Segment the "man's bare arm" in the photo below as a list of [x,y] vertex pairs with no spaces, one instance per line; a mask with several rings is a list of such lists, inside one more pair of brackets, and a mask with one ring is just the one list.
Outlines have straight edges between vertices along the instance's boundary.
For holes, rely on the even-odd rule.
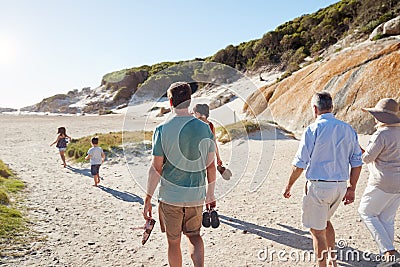
[[147,189],[146,194],[143,212],[143,215],[145,219],[150,219],[152,216],[152,212],[151,199],[158,184],[161,178],[162,169],[163,163],[163,159],[165,159],[161,156],[153,156],[152,163],[148,173]]
[[292,171],[286,187],[283,195],[286,199],[287,198],[291,197],[291,189],[293,185],[297,180],[299,178],[303,171],[303,169],[295,166],[293,166],[292,169]]
[[345,205],[347,205],[353,203],[355,199],[355,192],[357,184],[362,168],[362,166],[358,166],[360,167],[355,167],[351,168],[350,175],[349,185],[345,196],[343,199]]

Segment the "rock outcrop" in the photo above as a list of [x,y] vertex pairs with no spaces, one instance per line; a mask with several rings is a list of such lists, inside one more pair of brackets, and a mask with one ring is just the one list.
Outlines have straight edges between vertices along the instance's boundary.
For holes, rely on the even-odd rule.
[[59,94],[42,100],[41,102],[34,105],[22,108],[21,111],[59,113],[68,113],[72,114],[81,113],[110,114],[112,109],[119,109],[127,106],[132,96],[137,89],[138,85],[144,82],[148,76],[148,72],[144,70],[134,71],[125,71],[125,70],[108,74],[103,77],[100,86],[94,89],[88,87],[84,88],[80,91],[76,89],[65,94]]
[[371,34],[370,33],[369,40],[375,40],[375,38],[377,38],[381,36],[385,36],[400,35],[400,16],[397,17],[392,19],[386,22],[381,24],[375,28],[373,32]]
[[372,116],[361,111],[361,107],[373,107],[380,98],[391,97],[400,100],[400,37],[389,37],[374,42],[368,41],[351,48],[341,51],[330,56],[323,61],[311,64],[294,73],[289,77],[278,83],[260,88],[247,99],[244,109],[248,114],[266,116],[281,126],[299,135],[307,125],[313,121],[312,112],[310,106],[310,101],[313,93],[324,90],[330,92],[334,99],[334,112],[338,118],[350,123],[358,133],[371,134],[374,130],[374,121]]
[[115,77],[108,75],[103,76],[101,83],[101,86],[104,86],[106,90],[112,92],[116,92],[113,98],[113,106],[117,106],[129,102],[132,96],[136,91],[139,85],[143,83],[148,77],[149,73],[145,70],[139,70],[137,71],[122,71],[122,73],[117,72],[113,75],[117,77]]
[[391,35],[399,35],[400,33],[400,16],[397,17],[384,23],[383,28],[383,34],[388,36]]
[[[22,108],[21,107],[21,111],[38,112],[61,113],[69,113],[73,114],[78,112],[78,109],[74,107],[70,107],[70,105],[77,102],[78,100],[78,96],[72,93],[67,93],[69,94],[58,94],[48,98],[43,99],[41,102],[34,105]],[[73,92],[75,91],[70,91]]]
[[17,111],[17,109],[9,108],[1,108],[0,106],[0,113],[7,112],[13,112]]

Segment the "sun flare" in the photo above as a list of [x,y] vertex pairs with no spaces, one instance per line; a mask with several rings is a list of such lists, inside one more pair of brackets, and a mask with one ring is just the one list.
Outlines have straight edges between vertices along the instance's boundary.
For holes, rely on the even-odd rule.
[[12,41],[0,37],[0,64],[4,64],[11,63],[15,57],[16,48]]

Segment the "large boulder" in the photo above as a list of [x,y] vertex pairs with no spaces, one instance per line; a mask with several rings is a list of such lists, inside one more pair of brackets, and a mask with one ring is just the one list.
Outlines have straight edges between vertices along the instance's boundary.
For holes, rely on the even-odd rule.
[[334,112],[338,118],[350,123],[359,133],[369,134],[374,131],[374,118],[367,113],[362,112],[361,107],[374,107],[380,98],[389,97],[400,100],[400,39],[396,37],[390,37],[374,42],[366,42],[332,55],[321,62],[317,62],[307,66],[278,83],[260,88],[247,99],[244,109],[248,114],[264,116],[298,135],[313,121],[312,111],[310,105],[310,101],[314,93],[323,90],[330,92],[334,99]]
[[383,34],[386,35],[399,35],[400,33],[400,16],[399,16],[395,18],[390,20],[385,23],[384,22],[383,29]]
[[369,38],[369,40],[375,40],[375,38],[382,36],[389,36],[396,35],[400,35],[400,16],[397,17],[392,19],[388,21],[383,23],[376,27],[370,35]]
[[375,28],[371,34],[370,33],[369,40],[373,41],[376,37],[384,35],[383,34],[383,28],[384,24],[383,23],[381,24]]
[[117,92],[115,96],[113,105],[117,106],[129,102],[132,96],[136,91],[139,85],[145,81],[148,77],[148,71],[144,70],[132,71],[134,70],[124,70],[105,75],[102,79],[101,85],[104,86],[107,91],[113,92]]

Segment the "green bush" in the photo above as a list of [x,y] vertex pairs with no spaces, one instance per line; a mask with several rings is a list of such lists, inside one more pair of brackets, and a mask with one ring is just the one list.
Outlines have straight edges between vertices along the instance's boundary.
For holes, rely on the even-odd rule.
[[368,33],[372,32],[375,28],[381,24],[380,20],[375,20],[371,21],[367,24],[364,26],[363,26],[361,30],[366,33]]
[[0,188],[2,188],[6,189],[6,191],[10,192],[15,193],[19,191],[25,187],[24,183],[21,180],[9,177],[10,178],[6,178],[0,177]]
[[0,189],[0,205],[8,205],[10,202],[10,200],[6,192],[1,188]]
[[371,39],[374,41],[384,38],[384,35],[382,34],[378,34]]
[[245,137],[250,133],[255,132],[260,130],[260,125],[257,123],[253,121],[247,120],[243,120],[245,121],[240,121],[236,123],[227,125],[225,126],[218,127],[216,130],[218,138],[217,140],[222,143],[224,144],[233,140]]
[[306,58],[309,54],[309,52],[306,47],[302,46],[303,47],[298,48],[292,57],[289,63],[293,62],[294,63],[299,64],[303,62],[305,57]]
[[121,87],[115,95],[113,99],[113,101],[117,101],[121,100],[128,101],[130,100],[133,94],[133,89],[125,87]]
[[[279,26],[273,31],[264,34],[262,38],[241,43],[238,47],[230,45],[223,49],[219,50],[212,58],[215,62],[226,64],[241,70],[247,69],[256,70],[263,66],[281,64],[285,67],[292,62],[296,62],[308,55],[317,56],[325,49],[339,40],[361,28],[363,37],[367,37],[376,26],[396,16],[400,11],[400,1],[384,0],[379,1],[373,0],[343,0],[309,15],[304,15]],[[288,57],[287,51],[292,50],[297,50],[304,46],[304,54],[298,58],[287,61]]]
[[15,238],[16,233],[23,230],[24,228],[24,220],[21,213],[17,210],[13,208],[5,206],[6,205],[0,205],[0,240],[3,239],[7,239],[9,243],[11,238],[11,241],[14,237]]
[[84,162],[88,150],[92,147],[91,142],[92,137],[97,136],[99,139],[99,145],[104,151],[107,156],[112,150],[119,150],[122,146],[122,142],[130,142],[134,143],[139,142],[145,140],[152,140],[152,132],[148,131],[137,131],[135,132],[112,132],[105,134],[96,134],[92,136],[88,136],[77,139],[73,139],[67,147],[66,154],[68,157],[78,162]]
[[278,78],[277,77],[277,82],[279,82],[292,75],[292,72],[288,71],[286,71],[283,75]]
[[13,176],[13,173],[12,172],[5,163],[1,160],[0,161],[0,176],[6,178],[11,177],[9,176]]
[[13,204],[10,200],[10,196],[17,193],[19,191],[24,188],[24,183],[21,181],[13,177],[14,175],[10,169],[0,160],[0,168],[1,172],[0,183],[0,243],[3,243],[3,239],[8,243],[12,241],[18,233],[24,229],[24,219],[21,214],[21,212],[14,208]]

